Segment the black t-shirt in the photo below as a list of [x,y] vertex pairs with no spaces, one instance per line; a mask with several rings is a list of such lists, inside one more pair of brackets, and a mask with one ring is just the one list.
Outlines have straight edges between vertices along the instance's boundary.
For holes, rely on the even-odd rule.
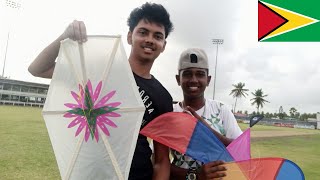
[[[164,113],[173,111],[172,102],[172,97],[168,92],[162,85],[153,75],[151,79],[145,79],[135,74],[134,75],[138,88],[139,92],[145,106],[146,110],[142,122],[141,129],[151,121],[158,116]],[[146,137],[140,134],[139,134],[136,147],[134,154],[129,176],[129,180],[148,180],[152,179],[153,168],[152,163],[150,158],[152,153],[152,151],[149,146],[149,144]]]

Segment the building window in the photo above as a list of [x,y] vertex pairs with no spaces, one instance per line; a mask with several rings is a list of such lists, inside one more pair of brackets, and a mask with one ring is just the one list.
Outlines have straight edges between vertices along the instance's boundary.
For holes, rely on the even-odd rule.
[[37,93],[37,89],[33,87],[30,87],[29,92],[33,93]]
[[39,94],[47,94],[47,90],[42,88],[39,88],[38,91]]
[[28,97],[28,101],[31,102],[35,102],[36,98],[34,97]]
[[13,95],[11,95],[11,100],[14,101],[18,101],[19,100],[19,96]]
[[23,96],[20,96],[20,101],[23,102],[27,102],[27,97]]
[[21,92],[28,92],[29,88],[25,86],[22,86],[21,88]]
[[20,91],[20,86],[18,85],[12,85],[12,91]]
[[6,94],[2,94],[1,99],[4,100],[9,100],[10,96]]
[[4,84],[3,89],[4,90],[11,90],[11,84]]

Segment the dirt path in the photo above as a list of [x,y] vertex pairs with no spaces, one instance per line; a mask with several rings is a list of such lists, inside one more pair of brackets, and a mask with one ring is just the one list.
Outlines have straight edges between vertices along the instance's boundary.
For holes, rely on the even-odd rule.
[[251,137],[255,138],[266,137],[271,137],[284,136],[288,136],[305,135],[318,134],[318,133],[314,131],[306,132],[299,132],[283,131],[251,131]]

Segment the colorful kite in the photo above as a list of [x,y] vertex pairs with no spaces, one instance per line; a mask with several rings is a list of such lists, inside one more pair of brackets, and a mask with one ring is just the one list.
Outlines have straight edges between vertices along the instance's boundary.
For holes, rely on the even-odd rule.
[[273,157],[271,158],[255,158],[247,160],[242,161],[238,161],[224,164],[227,169],[226,173],[226,177],[222,178],[225,180],[235,180],[233,179],[240,180],[304,180],[305,178],[303,173],[301,169],[293,162],[283,158],[279,158]]
[[67,180],[72,179],[76,180],[97,179],[127,179],[129,174],[131,163],[145,109],[141,99],[130,67],[122,45],[120,36],[89,36],[86,43],[80,44],[71,40],[66,40],[62,41],[53,76],[49,89],[45,105],[43,109],[43,115],[56,158],[62,180]]
[[[228,163],[224,164],[227,168],[227,176],[223,179],[268,180],[286,180],[290,179],[299,180],[304,180],[304,175],[300,168],[294,163],[292,161],[281,158],[258,158],[250,159],[250,128],[249,128],[226,148],[207,126],[190,115],[185,113],[175,112],[169,112],[158,117],[152,121],[139,132],[179,152],[187,155],[195,159],[205,163],[217,160],[223,160]],[[258,117],[252,117],[251,120],[255,119],[256,123],[264,117],[260,116]]]
[[179,152],[187,155],[205,163],[209,162],[216,159],[222,159],[228,162],[233,161],[233,159],[227,151],[224,145],[205,125],[193,117],[188,114],[184,113],[176,112],[169,112],[171,113],[166,113],[158,117],[152,121],[144,128],[140,132],[140,133],[173,149]]

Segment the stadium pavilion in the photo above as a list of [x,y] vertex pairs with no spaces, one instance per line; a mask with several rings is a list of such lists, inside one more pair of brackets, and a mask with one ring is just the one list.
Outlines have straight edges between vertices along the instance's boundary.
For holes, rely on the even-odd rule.
[[23,81],[16,80],[4,78],[0,78],[0,105],[13,105],[28,106],[32,106],[43,107],[43,106],[45,102],[49,85],[45,84],[36,83]]

